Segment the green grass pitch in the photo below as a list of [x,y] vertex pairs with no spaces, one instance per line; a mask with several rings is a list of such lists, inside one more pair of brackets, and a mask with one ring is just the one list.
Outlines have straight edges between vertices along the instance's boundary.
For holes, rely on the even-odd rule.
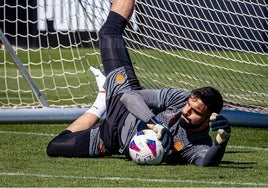
[[[232,135],[224,157],[222,163],[219,167],[203,168],[192,165],[174,166],[170,165],[148,166],[141,166],[120,156],[115,156],[104,158],[51,158],[46,155],[46,147],[48,143],[54,136],[67,127],[67,124],[0,124],[0,186],[3,187],[268,187],[268,130],[264,128],[253,128],[233,127]],[[6,68],[9,72],[16,72],[17,68],[12,64],[8,64]],[[53,67],[54,72],[61,71],[61,65],[54,62]],[[41,74],[39,68],[33,66],[32,71],[38,76]],[[52,92],[48,91],[44,94],[49,98],[57,96]],[[11,88],[17,84],[17,80],[11,80],[9,84]],[[66,78],[70,82],[76,82],[72,75]],[[60,98],[69,98],[64,90]],[[64,68],[71,71],[74,69],[67,64]],[[10,93],[11,98],[17,98],[16,93]],[[47,78],[47,87],[50,87],[51,80]],[[0,94],[1,100],[5,100],[6,95]],[[0,90],[5,90],[4,85],[0,84]],[[0,82],[4,84],[4,78],[1,77]],[[44,69],[50,75],[49,69]],[[146,74],[145,72],[139,71],[140,74]],[[157,62],[152,68],[157,67]],[[82,90],[76,90],[77,94]],[[169,73],[170,69],[167,69],[167,74]],[[266,70],[256,70],[259,72]],[[215,132],[211,134],[215,137]]]
[[48,143],[52,138],[66,127],[66,124],[35,124],[5,125],[1,124],[0,128],[0,187],[268,187],[268,150],[267,146],[268,140],[267,133],[267,129],[233,127],[233,132],[226,153],[220,166],[216,167],[203,168],[192,165],[185,165],[181,166],[177,165],[141,166],[120,156],[115,156],[104,158],[51,158],[47,156],[45,151]]

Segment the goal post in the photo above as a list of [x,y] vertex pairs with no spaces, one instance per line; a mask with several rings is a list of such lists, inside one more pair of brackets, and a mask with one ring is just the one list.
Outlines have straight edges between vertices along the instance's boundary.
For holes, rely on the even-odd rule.
[[[178,87],[190,90],[195,88],[209,85],[216,88],[222,92],[225,102],[223,111],[234,124],[266,126],[268,112],[268,15],[267,4],[265,0],[238,1],[234,0],[205,1],[201,0],[194,1],[186,0],[175,1],[171,0],[160,1],[150,0],[137,0],[134,13],[124,35],[136,73],[142,85],[146,88]],[[55,116],[67,117],[61,121],[72,121],[84,112],[93,102],[98,91],[94,78],[88,68],[94,66],[102,69],[98,41],[98,32],[107,17],[111,4],[109,0],[64,0],[60,1],[46,0],[14,1],[3,0],[0,4],[0,27],[10,46],[1,40],[0,59],[0,120],[6,121],[9,113],[15,113],[22,117],[22,122],[38,121],[34,117],[40,117],[39,121],[57,119]],[[17,67],[14,61],[15,55],[26,70],[22,73]],[[24,74],[26,72],[38,90],[34,90],[30,87]],[[48,105],[43,105],[36,96],[36,91],[41,93]],[[243,119],[244,114],[253,120]],[[29,119],[25,119],[26,111],[29,115]],[[71,119],[69,114],[76,114]],[[49,113],[49,108],[54,114]],[[256,124],[256,118],[260,121]]]
[[49,105],[46,100],[42,94],[39,90],[35,83],[31,78],[31,77],[28,72],[23,65],[23,64],[16,54],[11,45],[6,38],[3,33],[0,27],[0,38],[2,41],[4,45],[7,49],[7,50],[11,56],[13,60],[13,61],[17,66],[23,76],[31,88],[33,93],[34,93],[36,97],[39,101],[43,107],[49,107]]

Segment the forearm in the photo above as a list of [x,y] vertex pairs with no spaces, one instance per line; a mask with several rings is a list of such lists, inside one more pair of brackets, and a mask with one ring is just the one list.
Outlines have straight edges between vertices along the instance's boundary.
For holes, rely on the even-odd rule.
[[165,152],[168,152],[173,144],[173,140],[170,132],[166,126],[161,122],[158,119],[155,115],[150,109],[150,108],[154,108],[156,110],[161,110],[163,109],[159,106],[166,106],[160,104],[165,104],[160,102],[159,103],[160,92],[156,90],[132,90],[134,91],[127,92],[123,94],[120,100],[125,105],[129,112],[144,122],[147,123],[148,128],[152,129],[157,134],[157,138],[160,140]]
[[90,128],[96,124],[106,111],[106,105],[105,100],[106,94],[103,92],[99,92],[92,106],[82,115],[67,127],[67,130],[69,130],[73,132],[75,132],[83,130]]
[[172,88],[166,88],[168,89],[156,90],[152,90],[148,89],[142,90],[133,90],[129,92],[124,93],[121,99],[121,100],[128,110],[134,115],[145,122],[148,122],[154,115],[154,113],[164,112],[165,111],[169,113],[167,114],[174,114],[178,112],[185,105],[187,101],[189,96],[189,92],[185,90]]
[[80,131],[83,130],[90,128],[96,124],[99,120],[99,117],[94,114],[86,112],[77,119],[66,128],[66,129],[71,131],[74,132]]
[[215,142],[209,149],[206,153],[204,157],[197,158],[195,161],[195,164],[198,166],[208,167],[209,166],[218,166],[222,160],[222,159],[224,155],[227,143],[219,144],[215,141]]
[[221,115],[215,114],[217,113],[212,113],[211,118],[210,116],[210,121],[209,125],[210,125],[212,131],[218,131],[214,143],[206,153],[204,157],[195,160],[195,164],[199,166],[218,166],[220,163],[224,155],[227,144],[229,140],[231,131],[231,127],[227,119]]
[[147,123],[154,115],[154,114],[149,108],[142,95],[134,91],[130,92],[128,92],[123,94],[120,100],[126,107],[130,113],[131,113],[138,118]]

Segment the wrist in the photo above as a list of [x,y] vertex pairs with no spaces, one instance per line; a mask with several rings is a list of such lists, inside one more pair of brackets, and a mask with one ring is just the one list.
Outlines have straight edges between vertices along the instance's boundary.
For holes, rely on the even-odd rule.
[[230,133],[228,133],[222,129],[219,129],[218,132],[217,136],[216,134],[216,139],[215,139],[218,144],[220,145],[224,143],[227,143],[230,137]]
[[161,125],[162,124],[158,119],[156,116],[154,116],[147,122],[150,124],[160,124]]

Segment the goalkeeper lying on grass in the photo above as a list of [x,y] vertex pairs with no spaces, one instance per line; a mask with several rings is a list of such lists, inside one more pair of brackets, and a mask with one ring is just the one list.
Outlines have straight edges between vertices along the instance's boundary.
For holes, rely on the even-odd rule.
[[[105,23],[102,27],[99,33],[100,39],[100,47],[104,71],[107,78],[97,69],[90,67],[95,76],[100,91],[92,107],[84,114],[70,125],[49,143],[47,149],[48,156],[79,157],[98,157],[109,156],[115,154],[120,154],[128,156],[128,146],[131,139],[137,131],[146,128],[153,129],[158,135],[165,150],[165,157],[163,162],[168,163],[185,164],[189,163],[201,166],[216,166],[220,164],[225,151],[226,146],[230,136],[231,129],[229,123],[223,116],[219,115],[223,105],[223,100],[221,95],[218,91],[211,87],[205,87],[193,90],[192,92],[177,88],[168,88],[160,90],[152,90],[142,89],[137,79],[127,50],[123,39],[122,34],[132,14],[135,2],[134,0],[115,0]],[[209,133],[210,128],[214,131],[219,131],[213,143]],[[106,113],[105,119],[99,124],[96,122]]]

